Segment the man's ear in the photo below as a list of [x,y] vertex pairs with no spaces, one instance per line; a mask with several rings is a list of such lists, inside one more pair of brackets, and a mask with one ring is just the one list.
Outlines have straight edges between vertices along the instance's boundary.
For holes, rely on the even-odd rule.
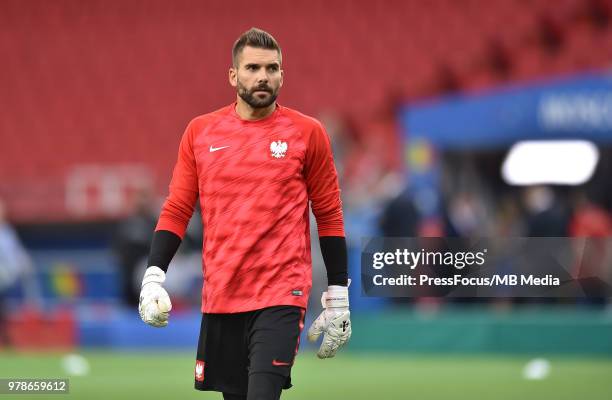
[[237,72],[236,68],[232,67],[231,66],[228,72],[228,78],[229,82],[232,87],[237,87]]
[[280,84],[279,87],[282,87],[283,85],[284,74],[284,70],[281,69],[280,72],[281,76],[280,80]]

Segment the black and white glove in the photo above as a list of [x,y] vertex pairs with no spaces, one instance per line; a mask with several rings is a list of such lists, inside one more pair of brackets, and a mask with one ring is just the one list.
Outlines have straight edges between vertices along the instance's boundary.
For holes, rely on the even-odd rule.
[[156,327],[164,327],[168,325],[168,321],[169,313],[172,307],[168,293],[162,286],[166,277],[163,270],[156,266],[151,266],[146,271],[142,282],[139,305],[139,313],[142,320],[149,325]]
[[322,343],[316,355],[321,359],[334,357],[338,349],[342,347],[351,338],[351,330],[349,304],[348,287],[332,285],[328,287],[327,292],[323,292],[321,300],[324,309],[317,319],[313,322],[308,331],[308,339],[311,341],[316,341],[322,333],[324,334]]

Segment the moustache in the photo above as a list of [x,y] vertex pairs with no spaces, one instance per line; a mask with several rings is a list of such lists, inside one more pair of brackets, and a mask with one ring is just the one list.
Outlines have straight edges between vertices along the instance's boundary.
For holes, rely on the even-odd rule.
[[262,85],[264,86],[259,86],[251,90],[251,93],[253,93],[257,91],[264,91],[270,93],[272,93],[272,89],[266,85]]

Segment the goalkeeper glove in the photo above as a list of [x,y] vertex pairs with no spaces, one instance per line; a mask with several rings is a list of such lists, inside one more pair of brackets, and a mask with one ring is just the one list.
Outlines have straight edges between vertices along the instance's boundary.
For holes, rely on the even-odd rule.
[[323,332],[324,337],[317,355],[320,359],[334,357],[338,349],[342,347],[351,337],[351,330],[348,291],[348,287],[332,285],[328,287],[328,291],[323,293],[321,300],[324,310],[312,324],[308,331],[308,339],[315,342]]
[[142,282],[139,305],[139,313],[142,320],[149,325],[156,327],[163,327],[167,326],[169,313],[172,307],[168,293],[162,286],[166,277],[165,272],[156,266],[151,266],[146,271]]

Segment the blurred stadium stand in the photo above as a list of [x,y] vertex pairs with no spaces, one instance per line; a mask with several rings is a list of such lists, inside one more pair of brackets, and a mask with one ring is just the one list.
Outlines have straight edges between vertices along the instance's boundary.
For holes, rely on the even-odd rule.
[[124,215],[140,186],[153,186],[158,193],[165,193],[181,131],[191,117],[226,105],[234,96],[226,80],[231,45],[239,33],[253,25],[274,33],[283,47],[287,78],[280,102],[316,116],[328,110],[352,122],[354,140],[375,154],[371,157],[389,160],[382,168],[401,168],[399,157],[383,157],[390,143],[395,143],[393,129],[379,128],[391,108],[404,101],[455,91],[474,91],[510,81],[521,81],[609,66],[612,49],[611,0],[531,1],[527,0],[350,1],[303,1],[281,2],[272,7],[256,7],[250,2],[194,1],[28,1],[3,0],[0,4],[0,53],[1,57],[0,94],[0,196],[6,199],[14,221],[27,222],[106,219]]

